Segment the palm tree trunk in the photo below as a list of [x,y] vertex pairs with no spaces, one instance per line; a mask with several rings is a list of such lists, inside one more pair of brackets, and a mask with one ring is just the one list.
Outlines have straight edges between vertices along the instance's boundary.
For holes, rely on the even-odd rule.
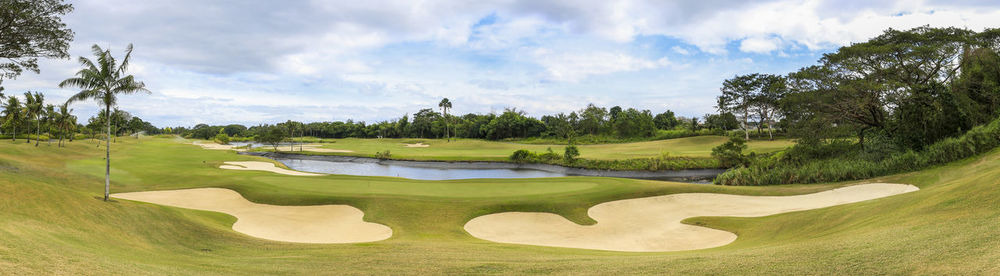
[[[110,139],[111,132],[110,117],[107,121],[107,127],[108,139],[106,141],[106,163],[105,184],[104,201],[107,202],[109,198],[110,188]],[[110,105],[106,105],[106,110],[107,114],[110,114]]]
[[40,135],[40,120],[37,115],[36,118],[36,142],[35,146],[37,147],[39,145]]

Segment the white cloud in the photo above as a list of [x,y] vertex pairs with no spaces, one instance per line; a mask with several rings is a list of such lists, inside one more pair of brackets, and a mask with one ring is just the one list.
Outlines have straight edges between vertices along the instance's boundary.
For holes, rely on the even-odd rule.
[[774,51],[778,49],[780,44],[780,40],[768,38],[750,37],[743,40],[740,44],[739,49],[744,52],[757,53],[768,53]]
[[[906,29],[922,25],[967,27],[974,30],[1000,26],[1000,9],[996,3],[971,4],[925,1],[890,1],[780,0],[758,1],[559,0],[413,1],[293,1],[249,0],[223,3],[192,0],[149,2],[109,0],[73,3],[76,9],[65,21],[78,34],[70,54],[88,56],[91,43],[118,48],[135,41],[133,73],[154,91],[153,97],[135,96],[122,101],[122,106],[159,124],[235,121],[360,119],[369,120],[392,118],[430,105],[445,96],[460,104],[456,112],[485,112],[519,106],[537,115],[568,111],[591,102],[606,105],[630,105],[657,110],[668,106],[689,116],[709,112],[720,81],[735,74],[764,71],[780,73],[805,65],[813,51],[826,51],[880,34],[886,28]],[[75,91],[55,89],[56,84],[80,68],[73,60],[44,60],[41,75],[28,73],[15,80],[5,80],[6,94],[18,94],[26,90],[41,90],[58,102]],[[746,53],[775,55],[771,58],[750,59]],[[157,101],[170,104],[167,110]]]
[[549,76],[554,80],[576,82],[592,75],[602,75],[620,72],[627,72],[659,68],[671,64],[666,58],[655,60],[650,60],[634,57],[623,53],[605,52],[573,53],[559,53],[546,49],[537,49],[535,55],[539,64],[544,67]]
[[684,55],[688,55],[692,54],[689,50],[679,46],[674,46],[670,49],[673,51],[679,54]]

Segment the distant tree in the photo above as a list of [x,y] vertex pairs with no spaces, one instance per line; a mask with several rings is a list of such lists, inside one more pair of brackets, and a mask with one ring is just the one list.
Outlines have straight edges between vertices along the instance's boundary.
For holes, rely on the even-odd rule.
[[665,111],[665,112],[658,114],[654,117],[654,123],[658,129],[668,130],[673,128],[678,125],[678,121],[675,116],[673,112],[669,110]]
[[65,103],[60,105],[57,117],[56,124],[59,131],[62,135],[59,136],[59,145],[62,146],[64,137],[68,135],[72,138],[73,131],[76,127],[76,117],[71,114],[74,111],[68,107],[70,103]]
[[285,131],[276,126],[266,127],[266,130],[259,134],[255,137],[255,141],[259,143],[272,145],[275,152],[279,151],[277,148],[280,143],[285,140],[286,136]]
[[448,98],[444,98],[439,104],[438,106],[441,108],[444,122],[445,124],[445,135],[449,142],[450,138],[448,122],[448,112],[452,107],[452,102],[449,101]]
[[648,137],[655,134],[656,129],[653,116],[648,110],[639,111],[633,108],[630,108],[623,111],[618,112],[617,119],[612,121],[615,130],[620,137]]
[[23,111],[23,107],[21,103],[18,98],[12,96],[7,98],[7,102],[4,104],[3,117],[4,118],[3,125],[8,128],[12,129],[12,137],[11,135],[12,142],[16,142],[17,127],[22,124],[24,117]]
[[[79,61],[85,68],[76,73],[77,77],[66,79],[60,83],[59,88],[74,87],[83,89],[66,101],[69,103],[86,100],[97,100],[103,105],[106,113],[110,115],[112,107],[117,104],[117,96],[141,93],[152,93],[145,88],[144,82],[136,81],[132,75],[125,75],[130,59],[133,47],[130,43],[126,48],[126,53],[120,64],[115,60],[110,51],[102,49],[95,44],[92,48],[92,53],[97,57],[97,63],[81,56]],[[111,120],[107,120],[107,132],[108,138],[106,142],[106,169],[104,201],[107,201],[110,193],[110,150]]]
[[725,112],[720,114],[705,114],[704,119],[705,127],[711,129],[729,130],[733,130],[739,128],[739,122],[736,118],[732,113]]
[[746,140],[749,140],[749,122],[753,105],[753,92],[757,85],[755,81],[757,74],[752,74],[748,75],[738,75],[731,79],[725,80],[721,89],[722,94],[717,99],[717,107],[720,112],[730,112],[737,116],[741,121],[741,127],[744,131]]
[[61,20],[61,16],[73,11],[72,5],[64,3],[60,0],[1,0],[0,5],[0,61],[0,91],[3,90],[2,83],[4,79],[14,79],[25,70],[39,73],[38,58],[69,58],[68,50],[74,34]]
[[581,116],[579,126],[581,128],[582,132],[594,135],[598,134],[607,121],[607,113],[606,109],[598,107],[593,104],[589,104],[584,110],[580,112]]
[[616,120],[618,120],[620,115],[623,111],[623,108],[619,106],[615,106],[611,108],[610,108],[608,113],[609,117],[609,121],[613,124]]
[[58,120],[58,114],[55,109],[55,106],[51,104],[47,104],[44,110],[44,116],[42,120],[47,129],[47,133],[49,134],[48,145],[51,146],[51,141],[53,140],[51,136],[58,131],[54,126],[56,120]]
[[779,109],[780,107],[779,102],[787,93],[786,79],[782,76],[766,74],[757,75],[757,86],[759,87],[756,92],[752,97],[752,105],[759,119],[758,128],[765,124],[768,128],[769,139],[773,141],[773,125],[775,122],[775,116],[781,114]]
[[26,99],[25,104],[25,114],[27,118],[33,118],[36,124],[36,148],[39,144],[41,123],[41,117],[46,113],[43,106],[44,102],[44,95],[40,93],[36,92],[33,94],[30,92],[25,92],[24,94]]

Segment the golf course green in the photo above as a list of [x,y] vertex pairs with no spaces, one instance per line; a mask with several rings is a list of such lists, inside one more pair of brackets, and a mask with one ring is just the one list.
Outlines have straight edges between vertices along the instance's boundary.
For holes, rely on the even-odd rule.
[[[104,150],[91,141],[73,141],[64,148],[0,142],[0,274],[261,274],[380,274],[463,273],[655,274],[702,273],[810,274],[819,271],[859,274],[1000,274],[1000,241],[994,233],[1000,225],[1000,151],[917,172],[858,182],[757,187],[731,187],[611,178],[582,177],[432,181],[338,175],[294,176],[270,172],[219,169],[226,161],[273,161],[228,151],[206,150],[177,138],[120,139],[112,148],[112,193],[119,193],[213,187],[234,190],[253,203],[276,205],[350,205],[364,212],[364,220],[391,227],[393,236],[383,241],[345,244],[317,244],[282,242],[252,237],[233,230],[235,216],[120,199],[102,203]],[[744,195],[800,195],[869,182],[912,184],[920,191],[832,207],[755,218],[701,217],[687,219],[683,223],[728,231],[739,236],[732,244],[694,251],[636,253],[497,243],[474,238],[462,228],[472,218],[502,212],[549,212],[579,224],[596,223],[587,213],[588,208],[608,201],[685,193],[714,193]],[[434,149],[437,141],[423,141]],[[348,143],[339,141],[333,147]]]

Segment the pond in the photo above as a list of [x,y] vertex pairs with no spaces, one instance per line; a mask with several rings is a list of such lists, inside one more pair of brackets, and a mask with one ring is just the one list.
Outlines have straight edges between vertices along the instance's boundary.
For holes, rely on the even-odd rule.
[[375,162],[327,161],[317,160],[292,159],[274,159],[294,170],[319,173],[370,176],[387,176],[400,177],[412,179],[429,180],[471,179],[482,178],[525,178],[558,177],[566,176],[568,174],[528,169],[479,169],[457,168],[435,168],[404,166],[396,164],[382,164]]
[[385,176],[424,180],[440,180],[494,178],[535,178],[577,176],[597,176],[663,180],[707,184],[723,170],[708,169],[670,171],[613,171],[584,169],[542,164],[521,164],[501,162],[447,162],[425,161],[381,160],[371,158],[343,156],[323,156],[280,153],[257,153],[246,153],[246,154],[261,155],[275,160],[294,170],[318,173],[369,176]]

